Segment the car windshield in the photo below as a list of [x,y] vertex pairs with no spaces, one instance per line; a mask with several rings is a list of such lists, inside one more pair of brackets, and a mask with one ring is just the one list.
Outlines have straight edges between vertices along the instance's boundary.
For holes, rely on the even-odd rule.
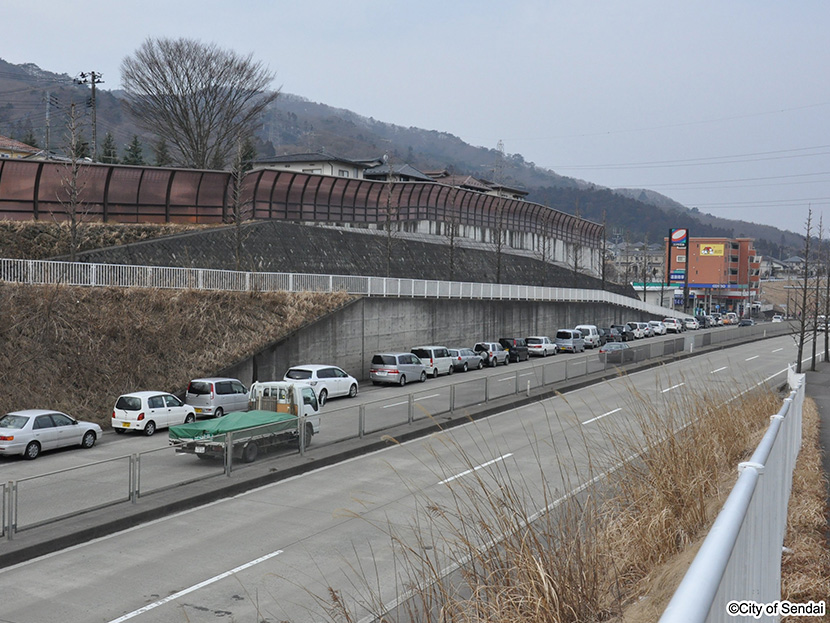
[[0,428],[13,429],[23,429],[29,418],[25,416],[12,414],[8,414],[0,418]]
[[556,335],[557,340],[558,339],[571,339],[573,336],[571,332],[569,331],[558,331]]
[[371,364],[383,366],[384,365],[389,366],[393,366],[397,364],[396,358],[392,355],[374,355]]
[[539,338],[532,338],[532,337],[527,339],[527,344],[530,345],[542,344],[542,340]]
[[307,380],[312,378],[312,371],[308,370],[300,369],[290,369],[286,374],[286,378],[294,380]]
[[120,396],[115,406],[118,409],[132,411],[137,411],[141,409],[141,398],[134,396]]
[[199,381],[192,381],[189,385],[188,389],[188,393],[199,395],[211,394],[211,384],[207,382]]

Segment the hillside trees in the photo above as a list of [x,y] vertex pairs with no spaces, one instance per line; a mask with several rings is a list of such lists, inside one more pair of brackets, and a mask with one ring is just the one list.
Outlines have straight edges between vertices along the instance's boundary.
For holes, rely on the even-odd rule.
[[204,168],[225,162],[232,153],[239,138],[250,134],[260,115],[279,95],[279,91],[264,92],[275,76],[260,63],[253,61],[252,55],[245,56],[191,39],[148,38],[134,54],[124,59],[121,65],[122,83],[127,96],[128,107],[138,124],[170,142],[177,165]]

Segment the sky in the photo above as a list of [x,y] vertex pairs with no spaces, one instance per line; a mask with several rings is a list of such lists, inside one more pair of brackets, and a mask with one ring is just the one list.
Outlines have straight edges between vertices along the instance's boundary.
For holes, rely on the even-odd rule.
[[804,0],[796,3],[766,0],[615,0],[454,0],[384,1],[182,0],[95,0],[19,2],[0,0],[0,58],[15,64],[34,63],[44,70],[71,75],[94,71],[102,75],[105,90],[119,88],[121,60],[133,54],[147,38],[190,38],[248,55],[275,73],[274,88],[396,125],[448,132],[475,146],[494,148],[502,140],[505,152],[559,173],[609,187],[649,188],[709,214],[771,225],[803,234],[809,209],[817,222],[826,210],[825,229],[830,227],[830,1]]

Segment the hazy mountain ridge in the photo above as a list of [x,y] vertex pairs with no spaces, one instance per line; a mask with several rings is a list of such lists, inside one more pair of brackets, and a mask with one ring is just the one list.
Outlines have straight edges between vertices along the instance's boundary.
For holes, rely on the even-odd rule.
[[[521,154],[501,154],[495,147],[472,146],[451,133],[389,124],[348,110],[313,102],[301,96],[283,93],[264,117],[256,145],[259,156],[324,150],[338,156],[357,159],[377,157],[387,152],[393,163],[407,163],[421,170],[448,170],[523,188],[528,191],[528,200],[599,222],[605,219],[610,231],[623,229],[630,239],[656,241],[666,235],[670,227],[689,227],[693,235],[754,237],[760,253],[782,256],[801,251],[803,237],[774,227],[724,219],[698,212],[656,192],[646,189],[608,189],[583,180],[563,176],[525,160]],[[0,94],[6,102],[0,109],[0,134],[20,140],[31,130],[41,147],[45,147],[46,92],[50,94],[51,146],[53,150],[65,143],[62,121],[72,101],[89,111],[90,87],[76,84],[71,77],[46,71],[33,64],[13,65],[0,59]],[[143,143],[145,159],[151,160],[154,137],[145,135],[132,121],[123,109],[123,92],[105,90],[105,82],[97,86],[97,133],[99,146],[107,131],[112,133],[121,152],[136,134]]]

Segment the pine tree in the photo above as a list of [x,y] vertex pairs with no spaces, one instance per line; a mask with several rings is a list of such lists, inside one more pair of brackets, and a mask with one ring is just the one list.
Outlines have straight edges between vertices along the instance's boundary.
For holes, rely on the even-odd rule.
[[154,145],[153,147],[155,159],[155,166],[160,167],[170,167],[173,163],[166,140],[164,138],[160,138]]
[[21,142],[35,148],[39,148],[39,146],[33,130],[30,126],[27,130],[26,134],[21,140]]
[[257,151],[252,139],[249,134],[245,138],[241,146],[241,154],[240,167],[243,174],[251,170],[253,166],[252,163],[257,157]]
[[101,162],[107,164],[118,164],[119,161],[117,153],[117,147],[113,135],[108,131],[101,146]]
[[134,165],[142,165],[146,164],[143,157],[142,146],[138,136],[136,134],[126,149],[123,160],[123,164]]

